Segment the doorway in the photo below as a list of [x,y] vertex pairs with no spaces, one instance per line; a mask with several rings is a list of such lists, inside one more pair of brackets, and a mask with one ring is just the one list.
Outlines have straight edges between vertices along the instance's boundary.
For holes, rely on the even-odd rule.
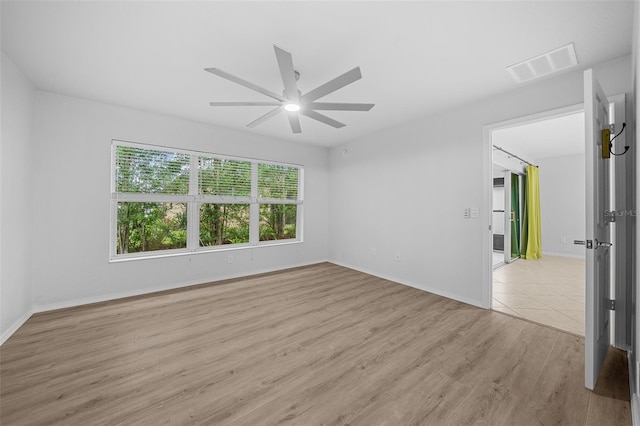
[[[584,247],[573,246],[573,241],[583,239],[585,227],[584,176],[584,115],[581,105],[531,118],[526,118],[491,130],[493,195],[492,220],[493,239],[503,239],[503,262],[499,265],[492,264],[491,284],[492,292],[491,307],[495,310],[584,336],[585,281],[584,276]],[[523,226],[525,174],[527,165],[538,165],[540,172],[540,195],[543,256],[536,260],[520,260],[520,238]],[[499,182],[503,183],[501,192],[495,185]],[[491,257],[496,258],[495,246]],[[496,180],[501,174],[502,180]]]
[[493,181],[493,198],[492,221],[493,244],[492,267],[494,271],[499,268],[520,258],[523,213],[525,180],[521,168],[514,169],[507,166],[509,161],[500,160],[498,154],[505,156],[505,152],[494,146]]

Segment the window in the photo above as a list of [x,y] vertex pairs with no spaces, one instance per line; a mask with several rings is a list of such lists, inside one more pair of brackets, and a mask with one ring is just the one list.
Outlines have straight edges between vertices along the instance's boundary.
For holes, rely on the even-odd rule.
[[212,154],[156,147],[119,141],[112,141],[112,214],[111,259],[117,259],[218,250],[232,247],[253,246],[301,240],[300,229],[302,205],[302,183],[303,169],[299,166],[264,162],[256,160],[226,157]]
[[260,241],[287,239],[296,239],[297,210],[295,202],[298,198],[299,169],[295,167],[266,164],[258,164],[258,193],[261,200],[260,209],[260,226],[259,237]]

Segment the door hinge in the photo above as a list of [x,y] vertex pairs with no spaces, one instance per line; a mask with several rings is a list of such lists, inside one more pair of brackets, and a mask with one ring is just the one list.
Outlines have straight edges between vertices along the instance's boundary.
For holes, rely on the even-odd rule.
[[613,299],[609,299],[608,302],[609,307],[607,308],[610,310],[615,311],[615,300]]

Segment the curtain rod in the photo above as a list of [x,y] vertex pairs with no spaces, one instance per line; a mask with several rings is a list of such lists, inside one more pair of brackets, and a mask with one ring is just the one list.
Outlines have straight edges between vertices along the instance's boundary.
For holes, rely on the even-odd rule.
[[495,145],[493,145],[493,148],[503,152],[507,154],[512,157],[516,158],[521,161],[529,165],[536,167],[538,167],[538,166],[533,164],[514,154],[510,152],[505,150],[502,148]]

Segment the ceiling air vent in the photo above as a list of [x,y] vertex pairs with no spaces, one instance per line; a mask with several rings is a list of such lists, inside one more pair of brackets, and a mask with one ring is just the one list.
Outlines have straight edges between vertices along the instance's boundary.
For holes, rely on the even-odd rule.
[[564,46],[535,57],[507,67],[507,69],[511,74],[518,84],[554,73],[577,65],[577,58],[573,43],[570,43]]

